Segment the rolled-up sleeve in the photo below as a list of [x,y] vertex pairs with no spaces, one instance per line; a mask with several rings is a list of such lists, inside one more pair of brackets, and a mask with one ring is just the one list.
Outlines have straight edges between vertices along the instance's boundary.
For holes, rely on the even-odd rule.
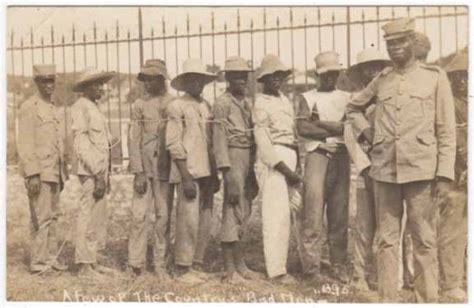
[[167,148],[170,152],[171,157],[173,160],[182,159],[187,159],[187,154],[185,148],[183,144],[183,114],[177,101],[174,101],[169,104],[168,109],[168,119],[166,131],[166,142]]
[[142,121],[143,117],[143,113],[138,100],[133,106],[130,119],[130,128],[128,146],[129,144],[130,168],[130,172],[135,173],[139,173],[144,171],[141,152],[141,147],[143,135],[143,123]]
[[346,112],[347,120],[351,123],[354,133],[356,140],[360,140],[360,138],[364,130],[370,128],[370,124],[368,120],[365,115],[365,111],[372,101],[372,99],[376,94],[376,89],[378,78],[375,78],[366,88],[359,93],[354,95],[349,103],[346,108]]
[[440,177],[444,177],[449,179],[454,180],[454,170],[456,150],[455,110],[453,97],[449,82],[445,72],[444,71],[440,71],[436,96],[436,110],[435,129],[438,142],[438,165],[436,175]]
[[24,176],[27,177],[38,174],[40,174],[41,170],[38,156],[36,151],[35,144],[35,123],[36,123],[34,111],[35,109],[28,103],[24,103],[20,109],[19,113],[18,126],[18,136],[17,147],[19,158],[23,168]]
[[212,138],[213,150],[215,158],[217,168],[223,168],[230,167],[230,161],[228,149],[228,143],[225,122],[227,118],[229,111],[228,107],[224,101],[217,101],[214,105],[212,109],[213,120],[212,129]]
[[254,110],[254,130],[255,140],[257,147],[257,155],[260,160],[266,165],[273,168],[280,160],[275,152],[271,138],[269,126],[270,125],[270,121],[268,113],[264,110],[257,107]]

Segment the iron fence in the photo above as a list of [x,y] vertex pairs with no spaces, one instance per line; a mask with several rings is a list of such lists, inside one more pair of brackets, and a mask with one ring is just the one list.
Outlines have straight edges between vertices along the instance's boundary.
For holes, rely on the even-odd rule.
[[[347,67],[354,63],[356,53],[369,45],[384,50],[381,28],[382,24],[399,17],[408,16],[416,17],[422,24],[421,30],[435,43],[430,58],[436,59],[463,48],[467,43],[468,8],[463,6],[393,7],[375,6],[371,7],[278,7],[278,14],[269,14],[270,7],[235,8],[234,18],[218,20],[215,16],[220,8],[210,6],[210,20],[192,25],[189,13],[193,14],[193,8],[187,8],[184,31],[178,31],[179,20],[163,15],[158,23],[144,24],[142,14],[150,8],[129,8],[137,11],[138,36],[133,37],[129,28],[124,31],[117,20],[114,31],[98,29],[94,21],[91,33],[78,33],[73,23],[69,34],[63,33],[58,37],[57,30],[52,24],[47,43],[44,36],[35,37],[35,30],[31,30],[28,38],[15,36],[15,29],[9,29],[10,41],[7,50],[9,70],[8,77],[8,163],[16,163],[17,115],[19,106],[32,94],[32,89],[26,94],[25,88],[33,88],[26,69],[37,63],[56,63],[65,81],[63,90],[57,99],[64,115],[63,127],[65,142],[69,149],[71,140],[69,107],[76,98],[70,93],[70,85],[84,67],[93,66],[116,71],[119,77],[106,90],[104,107],[112,134],[118,141],[114,150],[114,162],[120,164],[129,157],[125,141],[132,101],[140,93],[134,78],[145,59],[159,57],[166,62],[171,75],[179,74],[181,61],[189,57],[198,57],[208,64],[208,69],[215,72],[226,57],[235,54],[248,58],[253,68],[257,67],[262,55],[276,52],[295,72],[289,82],[290,96],[294,99],[300,87],[305,90],[314,85],[310,72],[314,55],[323,50],[337,50],[342,56],[342,64]],[[211,101],[223,90],[223,83],[215,82],[207,90],[206,94]],[[244,18],[241,13],[246,10],[259,10],[259,17]],[[144,33],[146,24],[149,30],[149,36]],[[250,92],[255,93],[255,82]],[[205,26],[210,29],[202,31]]]

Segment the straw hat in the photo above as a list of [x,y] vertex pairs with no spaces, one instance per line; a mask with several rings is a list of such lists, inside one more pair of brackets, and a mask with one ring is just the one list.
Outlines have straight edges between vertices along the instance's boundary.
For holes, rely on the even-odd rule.
[[462,52],[460,53],[459,53],[449,62],[445,68],[446,73],[452,73],[458,71],[468,71],[468,55],[466,52]]
[[170,78],[167,71],[166,65],[164,61],[160,59],[150,59],[145,62],[145,63],[137,77],[138,80],[143,81],[145,76],[163,76],[164,78],[169,80]]
[[91,84],[92,83],[105,83],[112,79],[114,77],[115,73],[116,72],[106,72],[100,71],[95,68],[89,67],[91,68],[86,68],[81,74],[80,78],[74,83],[73,90],[75,92],[79,92],[83,91],[84,87]]
[[384,37],[386,41],[408,36],[414,33],[415,29],[415,18],[399,18],[382,26],[383,31],[385,32]]
[[238,56],[233,56],[228,58],[227,58],[224,65],[224,69],[220,71],[223,72],[233,72],[231,71],[238,72],[249,72],[253,71],[249,66],[247,61],[243,58]]
[[206,71],[205,67],[200,59],[191,58],[183,61],[183,72],[175,77],[171,82],[171,86],[175,89],[179,91],[185,91],[184,82],[184,77],[189,74],[196,74],[200,76],[204,80],[205,84],[207,84],[213,81],[217,78],[217,75],[210,73]]
[[322,52],[316,56],[314,60],[316,65],[316,71],[318,75],[321,74],[325,73],[329,71],[340,71],[343,69],[340,63],[339,62],[339,54],[333,51],[325,51],[327,52]]
[[43,79],[50,78],[55,78],[56,76],[56,66],[53,64],[36,64],[38,65],[33,65],[33,78],[35,79],[39,78]]
[[384,67],[391,65],[391,61],[386,58],[384,54],[384,53],[379,50],[373,48],[369,48],[362,51],[357,54],[357,63],[351,66],[347,71],[347,75],[352,75],[357,74],[360,69],[362,65],[370,63],[380,63],[384,65]]
[[292,70],[286,67],[281,61],[278,57],[272,54],[270,54],[263,57],[259,70],[259,73],[257,77],[257,82],[261,82],[263,77],[274,73],[280,71],[284,72],[286,76],[284,77],[288,77],[292,72]]

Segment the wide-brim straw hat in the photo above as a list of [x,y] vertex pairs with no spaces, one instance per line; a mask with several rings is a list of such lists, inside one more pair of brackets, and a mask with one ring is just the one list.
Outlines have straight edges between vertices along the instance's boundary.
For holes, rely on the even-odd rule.
[[159,66],[158,66],[147,65],[143,66],[140,72],[136,78],[140,81],[144,81],[148,75],[148,77],[154,77],[161,76],[166,79],[169,79],[169,76],[167,72],[166,67],[162,66],[163,65]]
[[114,77],[115,73],[116,72],[106,72],[100,71],[95,68],[86,68],[81,74],[81,75],[78,80],[74,83],[73,87],[73,91],[76,92],[81,92],[87,86],[93,83],[105,83],[112,79]]
[[185,91],[184,80],[184,76],[192,74],[198,76],[203,79],[205,84],[207,84],[213,81],[217,78],[217,75],[210,73],[206,71],[205,67],[200,59],[191,58],[184,61],[183,64],[183,72],[175,77],[171,82],[171,86],[175,89],[179,91]]
[[454,72],[463,71],[468,71],[468,56],[467,52],[461,52],[454,56],[452,60],[449,62],[445,68],[445,71],[449,74]]
[[261,82],[263,77],[274,73],[280,71],[285,73],[285,78],[289,76],[292,72],[292,70],[284,65],[279,58],[275,55],[270,54],[263,57],[259,70],[259,72],[257,78],[257,82]]
[[233,56],[228,58],[227,58],[224,65],[224,69],[220,71],[220,73],[224,72],[251,72],[253,71],[250,67],[248,63],[244,58],[237,56]]
[[357,75],[360,71],[361,67],[368,64],[375,63],[381,63],[384,67],[392,65],[391,61],[385,57],[384,53],[379,50],[373,48],[369,48],[362,51],[357,54],[357,63],[353,65],[347,70],[347,74],[351,77],[357,78],[356,74]]

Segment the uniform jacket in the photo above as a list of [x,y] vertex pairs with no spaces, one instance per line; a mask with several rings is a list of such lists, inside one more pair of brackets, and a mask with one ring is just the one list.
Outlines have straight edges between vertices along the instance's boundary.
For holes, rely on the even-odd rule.
[[355,96],[347,108],[347,116],[352,121],[355,132],[358,138],[369,125],[364,113],[371,101],[375,96],[374,140],[370,154],[372,162],[370,173],[371,177],[378,181],[396,183],[405,183],[415,181],[432,179],[438,176],[454,180],[454,166],[456,149],[454,105],[450,85],[445,72],[440,68],[416,62],[409,67],[401,69],[397,68],[386,68],[361,92]]
[[149,178],[164,180],[168,180],[170,169],[170,157],[167,151],[165,142],[166,130],[167,108],[170,101],[172,101],[175,97],[167,93],[159,97],[147,97],[137,100],[134,104],[132,108],[130,128],[128,144],[129,148],[130,162],[129,168],[130,172],[135,173],[145,172]]
[[104,175],[108,173],[110,158],[110,136],[105,117],[95,103],[82,96],[78,101],[75,102],[71,109],[72,119],[73,144],[74,152],[73,171],[78,175]]
[[19,169],[22,176],[27,177],[39,174],[41,181],[53,182],[58,183],[67,179],[67,169],[64,160],[64,145],[60,129],[60,118],[58,114],[57,107],[52,103],[44,101],[39,95],[35,95],[22,104],[19,113],[19,118],[18,122],[19,126],[17,146],[19,157]]

